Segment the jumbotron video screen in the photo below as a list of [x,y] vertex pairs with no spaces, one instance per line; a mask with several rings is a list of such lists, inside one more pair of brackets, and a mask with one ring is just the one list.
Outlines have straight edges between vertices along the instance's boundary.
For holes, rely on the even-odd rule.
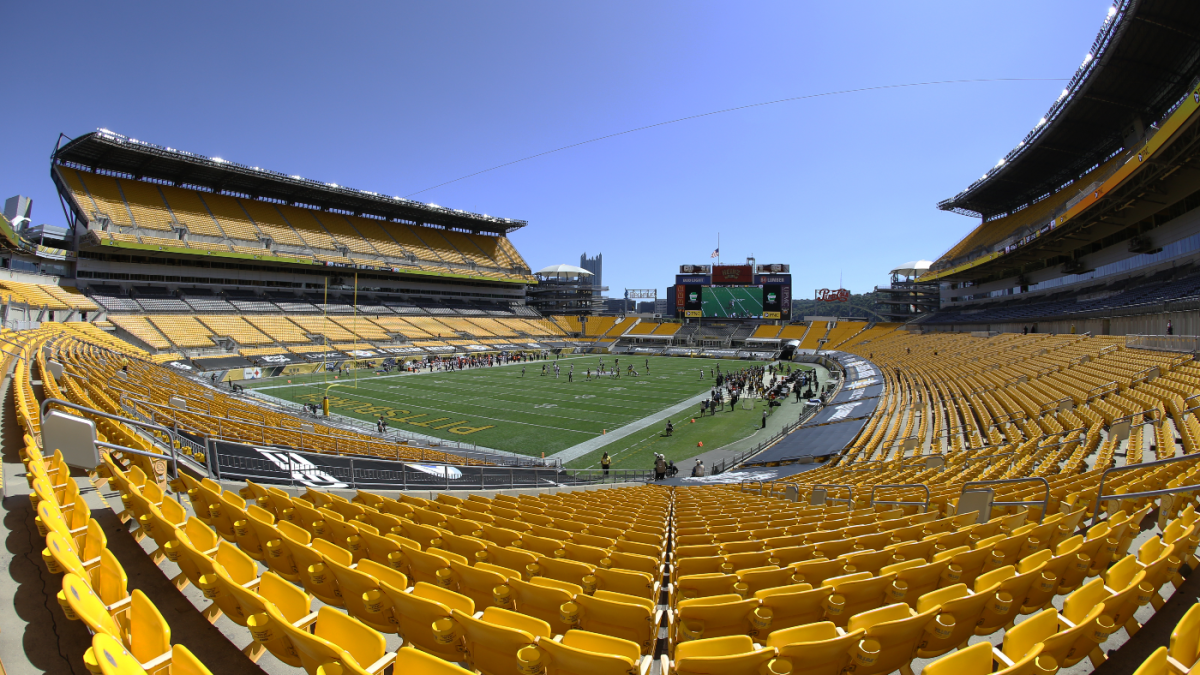
[[702,317],[707,318],[762,318],[764,295],[762,286],[728,287],[717,287],[707,286],[702,288]]

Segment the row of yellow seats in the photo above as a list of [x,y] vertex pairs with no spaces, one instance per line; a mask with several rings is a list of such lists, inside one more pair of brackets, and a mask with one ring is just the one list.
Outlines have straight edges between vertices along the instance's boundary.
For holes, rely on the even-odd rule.
[[255,661],[268,651],[285,664],[304,668],[309,674],[336,673],[376,674],[393,665],[420,673],[463,673],[460,669],[408,646],[397,652],[387,652],[384,637],[372,627],[330,606],[311,612],[313,596],[270,571],[259,577],[255,561],[193,516],[189,517],[182,505],[156,489],[153,483],[141,483],[136,466],[128,473],[106,456],[104,475],[111,481],[130,511],[122,516],[136,519],[140,527],[134,534],[150,535],[158,546],[151,556],[170,558],[182,571],[173,581],[180,590],[190,583],[201,589],[213,602],[201,612],[213,623],[223,614],[250,630],[253,639],[242,652]]
[[[908,673],[912,658],[929,658],[960,650],[926,667],[932,675],[970,670],[968,675],[991,673],[993,660],[1003,673],[1051,673],[1089,657],[1096,666],[1106,658],[1097,647],[1122,626],[1131,634],[1141,628],[1132,617],[1138,607],[1159,598],[1158,589],[1168,582],[1178,586],[1180,556],[1193,559],[1197,515],[1189,509],[1159,538],[1151,539],[1137,554],[1124,557],[1104,575],[1078,587],[1065,600],[1062,612],[1048,606],[1053,593],[1055,573],[1049,569],[1059,557],[1036,556],[1017,566],[1007,565],[982,574],[971,584],[960,582],[921,594],[914,603],[889,602],[906,591],[894,571],[873,577],[867,572],[828,579],[815,589],[808,583],[746,598],[730,594],[680,602],[673,625],[679,637],[669,669],[676,673],[736,673],[789,672],[794,666],[823,675],[851,671],[859,675],[878,675],[899,669]],[[965,647],[973,635],[990,635],[1005,628],[1002,649],[994,649],[986,643]],[[1195,663],[1194,639],[1177,649],[1188,664]],[[1037,613],[1013,627],[1017,614]]]
[[[419,545],[399,547],[380,563],[366,555],[355,561],[352,553],[323,539],[311,539],[306,531],[286,520],[277,523],[279,537],[268,539],[268,549],[286,547],[287,552],[265,558],[271,569],[257,582],[260,590],[270,585],[269,595],[280,601],[288,575],[326,603],[345,607],[350,615],[375,632],[401,633],[408,643],[454,661],[471,656],[471,631],[499,631],[498,617],[508,617],[508,623],[535,620],[538,615],[554,621],[555,632],[573,649],[546,657],[564,667],[573,658],[609,660],[616,665],[623,663],[621,652],[652,650],[658,621],[653,602],[603,590],[587,595],[580,586],[538,576],[527,581],[512,570],[480,562],[473,569],[462,560],[450,560],[451,569],[479,595],[487,593],[490,606],[484,613],[474,612],[474,599],[445,587],[444,560],[420,550]],[[225,540],[216,539],[214,572],[207,579],[201,568],[188,573],[188,567],[203,567],[203,552],[190,545],[186,533],[159,519],[147,502],[133,511],[150,511],[150,531],[169,557],[179,558],[185,576],[215,598],[205,613],[213,620],[223,612],[255,633],[257,624],[274,621],[281,631],[290,632],[284,623],[303,629],[308,602],[290,603],[298,608],[289,616],[264,604],[266,616],[256,618],[238,588],[254,587],[257,570],[251,558]],[[587,645],[625,645],[597,655],[586,652]],[[303,518],[309,507],[294,499],[285,507]],[[635,642],[589,632],[588,627],[639,639]],[[418,582],[408,589],[409,576],[395,568],[397,562],[408,562],[406,568]],[[264,521],[252,521],[257,506],[250,504],[252,528],[264,532]],[[563,606],[569,603],[574,620],[568,623],[563,618]],[[191,518],[184,527],[188,532],[201,525]],[[213,512],[219,520],[227,502]],[[174,539],[159,533],[175,528]],[[327,517],[337,512],[321,507]],[[292,592],[307,596],[293,585]],[[506,611],[504,604],[520,612]],[[206,505],[201,497],[193,503]],[[530,633],[536,638],[544,631]],[[285,606],[275,601],[277,610]],[[286,557],[290,562],[275,562]]]
[[113,675],[132,675],[138,673],[177,673],[181,675],[212,675],[185,646],[170,644],[170,628],[156,608],[140,590],[129,591],[127,576],[116,557],[108,550],[106,536],[86,505],[60,454],[47,462],[35,445],[27,445],[23,453],[32,492],[30,496],[37,513],[35,521],[46,542],[42,557],[51,573],[63,574],[62,591],[56,596],[67,618],[84,621],[94,635],[93,647],[85,653],[85,664],[90,671]]

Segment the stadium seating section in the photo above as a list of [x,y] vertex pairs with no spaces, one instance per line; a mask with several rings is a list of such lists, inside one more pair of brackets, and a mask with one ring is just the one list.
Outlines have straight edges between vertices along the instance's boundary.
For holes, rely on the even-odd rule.
[[448,273],[502,280],[529,281],[533,277],[517,271],[529,268],[506,237],[466,233],[432,227],[396,223],[332,212],[323,212],[85,172],[58,165],[57,170],[80,209],[94,224],[89,233],[95,244],[133,244],[163,248],[172,247],[200,254],[270,256],[310,263],[321,262],[405,267],[425,272]]
[[[1006,216],[993,219],[983,223],[940,258],[945,261],[951,261],[974,252],[987,250],[1015,233],[1021,235],[1028,234],[1031,226],[1040,227],[1063,207],[1067,202],[1078,194],[1078,189],[1063,189]],[[1127,158],[1119,155],[1101,164],[1071,184],[1075,186],[1088,186],[1111,175]]]
[[1115,309],[1134,312],[1139,308],[1146,313],[1154,312],[1162,302],[1200,296],[1200,271],[1191,262],[1183,265],[1145,275],[1125,278],[1109,282],[1102,282],[1073,289],[1041,294],[1032,297],[1023,295],[1007,296],[1001,299],[974,303],[966,310],[946,308],[924,319],[922,323],[983,323],[1027,321],[1044,318],[1064,318]]
[[[87,666],[101,673],[206,673],[205,656],[173,642],[167,619],[140,589],[132,589],[109,538],[130,535],[176,589],[197,588],[192,610],[212,623],[225,616],[236,626],[225,634],[250,660],[272,659],[307,673],[429,672],[646,674],[656,663],[664,674],[911,673],[919,661],[927,675],[1050,674],[1085,662],[1095,668],[1111,657],[1104,644],[1134,637],[1200,563],[1195,492],[1153,493],[1200,483],[1199,427],[1189,403],[1199,398],[1200,368],[1188,357],[1126,348],[1120,339],[1085,336],[918,334],[845,322],[835,338],[874,363],[887,385],[876,413],[839,461],[771,483],[674,487],[646,486],[532,495],[393,497],[360,490],[351,498],[310,488],[301,494],[250,482],[234,486],[184,473],[168,482],[160,455],[165,439],[92,414],[100,438],[150,455],[108,450],[90,478],[72,477],[59,451],[41,444],[39,399],[58,398],[112,414],[137,413],[214,436],[330,452],[404,457],[407,450],[328,426],[306,431],[290,416],[214,392],[166,368],[90,323],[45,323],[36,330],[3,332],[3,353],[12,369],[17,418],[24,432],[22,457],[45,548],[41,558],[62,589],[58,597],[68,618],[82,620],[94,636]],[[1195,673],[1200,609],[1194,606],[1180,619],[1169,644],[1154,651],[1138,671],[1143,675]],[[119,495],[108,500],[128,531],[101,529],[80,484]],[[967,481],[1029,479],[996,485],[990,513],[966,512],[962,498]],[[1132,469],[1108,477],[1100,500],[1100,474],[1116,465]],[[186,444],[180,451],[201,464],[208,458]],[[188,411],[170,407],[170,395],[188,399]],[[388,650],[388,635],[401,636],[400,649]],[[249,321],[223,330],[254,331]],[[447,454],[427,461],[463,461]]]

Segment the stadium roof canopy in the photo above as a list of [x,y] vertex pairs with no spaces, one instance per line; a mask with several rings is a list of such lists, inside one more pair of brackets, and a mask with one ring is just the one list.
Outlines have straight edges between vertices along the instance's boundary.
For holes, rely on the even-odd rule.
[[593,276],[593,273],[580,267],[564,264],[558,264],[549,266],[535,272],[536,275],[544,277],[552,277],[559,278],[566,277],[570,278],[572,277]]
[[923,273],[929,270],[934,262],[927,260],[918,260],[904,263],[890,271],[891,274],[898,274],[906,276],[915,276]]
[[322,182],[156,145],[101,129],[70,140],[55,149],[53,161],[95,172],[130,176],[135,179],[167,182],[173,185],[248,196],[254,198],[342,211],[350,213],[440,226],[473,232],[507,233],[525,226],[527,222],[474,213]]
[[1169,112],[1191,88],[1191,77],[1200,62],[1200,3],[1193,0],[1117,0],[1085,59],[1060,96],[1028,135],[985,175],[957,195],[938,204],[939,209],[987,218],[1006,213],[1056,191],[1120,150],[1136,118],[1148,127]]

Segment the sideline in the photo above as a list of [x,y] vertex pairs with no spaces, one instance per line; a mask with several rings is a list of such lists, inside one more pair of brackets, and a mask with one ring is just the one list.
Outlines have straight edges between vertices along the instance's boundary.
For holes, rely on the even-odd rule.
[[565,463],[589,453],[644,429],[655,423],[661,422],[672,416],[676,416],[683,411],[696,406],[711,396],[711,391],[706,391],[647,417],[629,423],[614,430],[614,433],[601,435],[588,440],[549,456],[545,459],[560,460]]

